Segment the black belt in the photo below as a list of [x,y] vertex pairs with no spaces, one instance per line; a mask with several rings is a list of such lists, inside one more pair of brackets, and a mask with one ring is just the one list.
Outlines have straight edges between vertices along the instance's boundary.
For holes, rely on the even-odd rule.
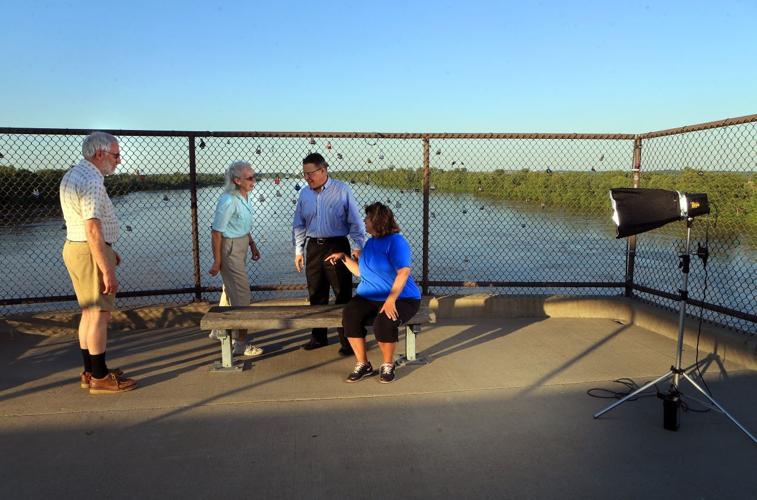
[[314,238],[312,237],[308,238],[308,243],[313,242],[314,242],[319,245],[322,245],[330,242],[343,241],[348,237],[346,236],[339,236],[335,237],[319,238]]

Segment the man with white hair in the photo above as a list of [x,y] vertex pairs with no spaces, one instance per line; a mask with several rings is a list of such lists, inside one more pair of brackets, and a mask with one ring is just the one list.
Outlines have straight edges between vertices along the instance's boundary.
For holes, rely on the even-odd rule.
[[119,235],[119,225],[110,199],[104,185],[104,176],[113,174],[121,158],[118,140],[113,135],[103,132],[93,132],[84,139],[82,146],[83,159],[63,176],[60,186],[60,202],[66,225],[67,237],[63,250],[63,259],[70,276],[77,299],[82,312],[78,330],[79,340],[84,369],[80,377],[81,387],[89,390],[90,394],[118,393],[134,389],[137,382],[124,376],[120,369],[108,370],[105,359],[108,325],[115,307],[115,294],[119,285],[114,271],[121,258],[112,247]]

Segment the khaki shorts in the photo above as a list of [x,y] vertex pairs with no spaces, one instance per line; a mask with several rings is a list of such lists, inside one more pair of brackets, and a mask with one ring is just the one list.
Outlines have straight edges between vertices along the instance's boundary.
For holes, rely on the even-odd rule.
[[[103,277],[90,250],[87,242],[81,242],[65,241],[62,254],[65,265],[69,273],[79,305],[82,309],[97,308],[103,311],[116,311],[115,300],[115,294],[103,294]],[[116,262],[116,255],[110,246],[106,246],[106,257],[115,268]]]

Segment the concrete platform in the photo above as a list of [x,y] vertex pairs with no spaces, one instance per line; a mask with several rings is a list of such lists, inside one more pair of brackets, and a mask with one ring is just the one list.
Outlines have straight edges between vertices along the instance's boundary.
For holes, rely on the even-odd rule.
[[[265,331],[256,337],[266,352],[241,374],[212,374],[207,369],[219,356],[218,346],[195,327],[132,330],[111,335],[109,366],[120,367],[140,382],[138,390],[120,395],[92,396],[77,386],[80,361],[75,339],[69,335],[5,334],[0,340],[0,498],[180,498],[204,498],[233,495],[256,498],[755,498],[757,446],[720,413],[684,413],[678,433],[662,429],[662,403],[652,396],[626,403],[596,421],[591,416],[613,400],[588,397],[587,390],[598,387],[623,390],[611,381],[625,376],[641,383],[665,373],[673,362],[675,342],[639,326],[601,318],[486,318],[441,319],[418,336],[418,351],[430,359],[429,365],[400,368],[394,384],[379,384],[375,378],[348,385],[343,381],[355,361],[338,356],[336,344],[310,353],[297,348],[308,338],[308,331]],[[705,377],[717,400],[755,434],[757,430],[757,373],[729,360],[709,366]],[[687,347],[686,363],[694,362],[694,351]],[[380,357],[375,347],[369,354],[375,365]],[[685,393],[699,397],[684,383]]]

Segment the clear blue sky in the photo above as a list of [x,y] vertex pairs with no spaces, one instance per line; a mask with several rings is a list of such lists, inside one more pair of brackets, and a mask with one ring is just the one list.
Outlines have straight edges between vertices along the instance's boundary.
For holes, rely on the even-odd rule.
[[31,127],[203,130],[443,132],[640,132],[757,113],[757,0],[599,1],[372,1],[315,2],[267,1],[134,1],[110,2],[5,0],[0,31],[0,126]]

